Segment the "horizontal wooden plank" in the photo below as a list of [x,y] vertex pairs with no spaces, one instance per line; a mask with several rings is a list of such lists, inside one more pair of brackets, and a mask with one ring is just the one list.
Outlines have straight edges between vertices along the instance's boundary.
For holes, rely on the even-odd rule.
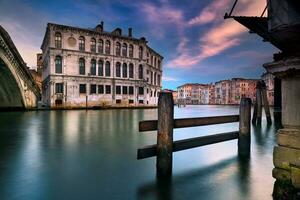
[[[218,134],[205,136],[181,140],[173,142],[173,152],[184,150],[197,147],[213,144],[230,140],[237,139],[240,132],[236,131],[235,132],[231,132]],[[137,154],[137,159],[142,159],[150,157],[156,156],[156,145],[151,145],[138,149]]]
[[[229,115],[227,116],[221,116],[205,117],[193,118],[189,118],[175,119],[174,122],[174,128],[182,128],[199,126],[210,125],[226,123],[238,122],[239,120],[239,115]],[[139,124],[139,131],[152,131],[157,130],[157,120],[148,120],[146,121],[141,121]]]

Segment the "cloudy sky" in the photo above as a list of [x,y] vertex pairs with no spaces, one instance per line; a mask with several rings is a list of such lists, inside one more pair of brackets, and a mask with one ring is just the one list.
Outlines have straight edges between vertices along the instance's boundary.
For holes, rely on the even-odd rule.
[[[272,60],[272,54],[278,52],[276,48],[265,42],[258,36],[254,34],[249,34],[248,30],[243,27],[233,20],[223,20],[224,13],[230,10],[234,0],[144,0],[134,1],[126,0],[0,0],[0,24],[8,31],[25,61],[30,66],[36,66],[36,53],[41,52],[40,47],[46,28],[47,22],[83,27],[94,27],[103,20],[106,31],[110,31],[117,27],[127,30],[128,27],[132,27],[134,36],[139,37],[145,36],[150,46],[164,56],[163,69],[163,87],[174,89],[179,85],[188,82],[210,83],[222,79],[228,79],[234,77],[257,78],[264,72],[261,64]],[[266,0],[239,0],[233,15],[260,16],[265,6]]]

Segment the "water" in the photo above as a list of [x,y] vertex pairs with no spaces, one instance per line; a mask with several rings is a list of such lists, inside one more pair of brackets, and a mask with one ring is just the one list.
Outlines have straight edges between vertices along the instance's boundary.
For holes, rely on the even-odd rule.
[[[24,200],[47,199],[182,199],[271,199],[274,180],[271,173],[273,167],[272,160],[272,153],[275,142],[275,126],[267,127],[264,119],[261,128],[252,127],[252,148],[250,160],[240,160],[237,156],[237,140],[197,148],[174,153],[173,162],[173,176],[170,182],[157,182],[155,176],[155,158],[136,160],[136,150],[145,145],[154,144],[156,140],[155,132],[138,133],[138,121],[142,120],[155,119],[157,114],[155,109],[138,110],[56,111],[22,112],[0,112],[0,199]],[[175,108],[175,118],[238,114],[238,107],[228,106],[189,106],[184,108]],[[176,140],[205,135],[238,130],[238,122],[228,124],[178,129],[174,133],[174,139]]]

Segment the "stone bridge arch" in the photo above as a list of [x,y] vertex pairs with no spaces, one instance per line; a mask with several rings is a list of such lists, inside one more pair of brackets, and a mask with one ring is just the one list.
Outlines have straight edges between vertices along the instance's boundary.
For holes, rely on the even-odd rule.
[[40,92],[35,82],[28,69],[26,64],[23,60],[12,41],[7,32],[0,25],[0,109],[31,108],[37,107],[37,102],[40,97]]

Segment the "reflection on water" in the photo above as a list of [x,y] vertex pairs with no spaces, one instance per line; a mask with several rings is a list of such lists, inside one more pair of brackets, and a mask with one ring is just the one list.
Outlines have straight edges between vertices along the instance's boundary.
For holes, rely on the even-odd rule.
[[[264,119],[261,127],[252,127],[252,147],[250,159],[242,160],[237,156],[237,141],[235,140],[174,153],[173,164],[173,177],[169,180],[156,180],[155,168],[155,158],[136,160],[136,149],[142,146],[155,143],[156,139],[155,132],[138,133],[138,121],[156,118],[157,113],[155,109],[146,110],[111,110],[18,112],[0,113],[0,199],[143,199],[271,199],[272,188],[274,181],[271,175],[272,165],[272,152],[275,141],[275,125],[267,126]],[[175,108],[175,118],[219,115],[238,114],[238,107],[228,106],[188,106],[184,108]],[[230,131],[238,130],[238,123],[178,129],[174,130],[174,139],[176,140]]]

